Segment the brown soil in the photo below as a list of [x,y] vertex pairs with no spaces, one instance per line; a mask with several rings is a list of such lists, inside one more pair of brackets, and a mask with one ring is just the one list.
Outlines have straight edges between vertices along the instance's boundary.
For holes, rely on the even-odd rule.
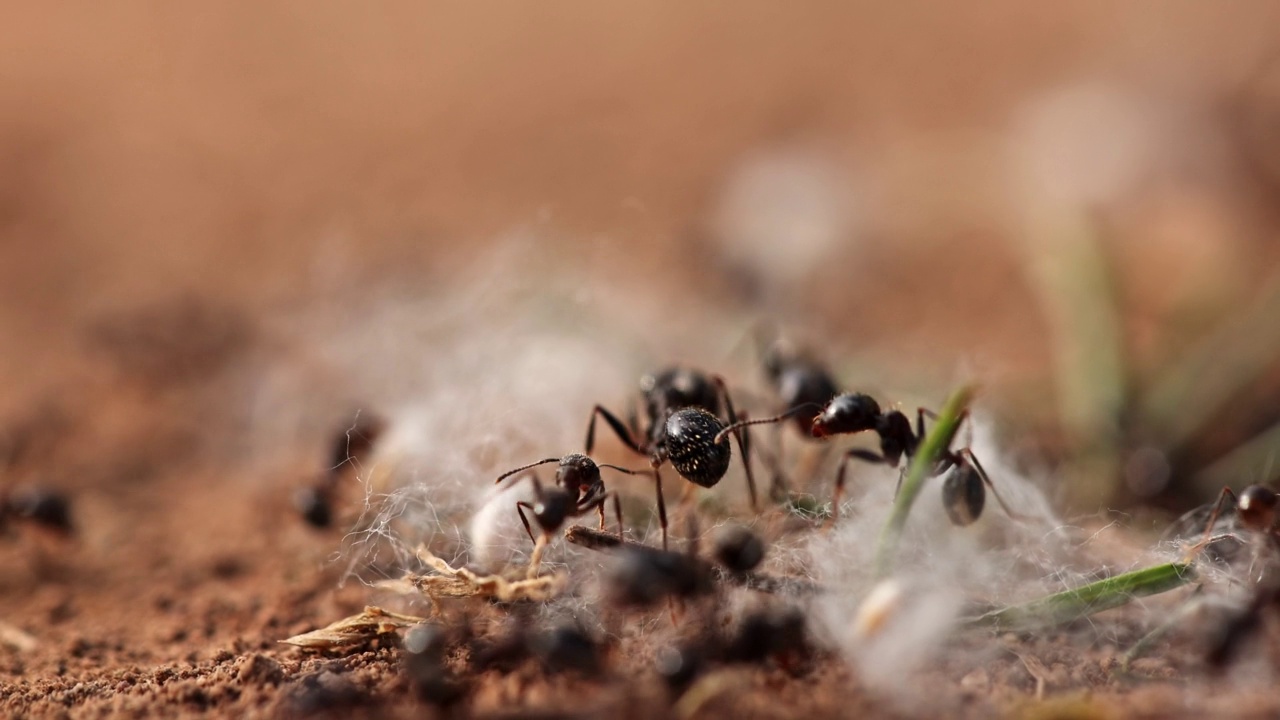
[[[705,273],[711,210],[730,168],[754,148],[799,145],[890,177],[864,255],[843,254],[765,312],[798,315],[849,344],[905,360],[878,376],[897,380],[981,350],[1028,387],[1050,374],[1046,324],[1020,268],[1009,219],[974,197],[991,189],[990,152],[1021,98],[1062,81],[1103,76],[1185,102],[1214,124],[1280,41],[1280,5],[1260,1],[1224,11],[1210,3],[1077,3],[1055,9],[1033,3],[887,3],[882,7],[834,2],[785,12],[770,4],[706,3],[624,11],[587,2],[553,16],[529,3],[486,14],[471,6],[407,3],[386,15],[329,2],[270,9],[258,3],[195,11],[158,3],[121,11],[104,4],[74,11],[38,4],[9,9],[0,39],[0,313],[2,426],[17,454],[4,482],[53,485],[72,497],[77,531],[70,541],[18,526],[0,547],[0,620],[34,638],[31,649],[0,648],[0,715],[15,717],[363,715],[421,716],[392,646],[316,655],[277,642],[359,611],[370,597],[359,583],[339,587],[341,533],[312,531],[291,512],[288,495],[319,469],[330,421],[354,401],[292,348],[277,319],[326,302],[353,302],[369,288],[438,281],[482,256],[476,248],[513,227],[535,229],[548,257],[586,257],[586,268],[645,279],[646,302],[673,309],[692,301],[720,308],[754,296],[733,272]],[[777,666],[744,671],[702,707],[703,716],[834,717],[911,715],[1084,717],[1275,716],[1280,702],[1266,687],[1211,677],[1188,636],[1162,645],[1124,674],[1116,658],[1143,630],[1123,614],[1105,641],[1080,628],[1040,637],[960,637],[987,650],[932,665],[917,679],[929,708],[906,708],[869,694],[841,661],[824,655],[796,676]],[[477,677],[465,708],[479,715],[649,717],[672,712],[663,688],[624,642],[598,679],[546,676],[533,664]],[[1236,302],[1274,266],[1274,146],[1251,147],[1216,171],[1204,216],[1232,218],[1233,243],[1222,263]],[[1168,309],[1162,292],[1204,267],[1195,242],[1152,258],[1118,240],[1114,254],[1135,283],[1134,346]],[[268,368],[316,379],[311,406],[270,410],[297,433],[267,452],[244,436],[247,378]],[[1141,225],[1142,207],[1121,211],[1117,227]],[[871,267],[856,283],[841,275],[855,260]],[[917,219],[921,202],[937,217]]]

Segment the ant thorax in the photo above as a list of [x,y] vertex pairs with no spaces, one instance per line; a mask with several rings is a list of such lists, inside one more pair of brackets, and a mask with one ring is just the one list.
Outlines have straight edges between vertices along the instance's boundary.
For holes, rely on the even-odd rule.
[[703,374],[690,369],[677,367],[667,369],[654,375],[646,375],[641,380],[640,387],[645,403],[647,419],[650,423],[650,435],[658,434],[665,420],[673,413],[687,407],[701,408],[718,415],[720,404],[716,386]]

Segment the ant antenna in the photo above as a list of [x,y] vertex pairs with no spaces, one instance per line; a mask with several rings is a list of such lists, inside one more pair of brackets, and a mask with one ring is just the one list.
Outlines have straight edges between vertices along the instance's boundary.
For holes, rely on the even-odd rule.
[[635,470],[598,462],[597,467],[603,468],[607,468],[622,472],[631,475],[646,475],[652,472],[648,470]]
[[783,421],[801,413],[815,408],[821,411],[824,407],[816,403],[805,403],[792,408],[783,414],[768,418],[745,420],[734,423],[721,430],[715,437],[713,442],[718,443],[722,442],[725,436],[743,427],[751,425],[775,423]]
[[555,462],[560,462],[561,458],[555,457],[531,463],[511,470],[502,474],[495,480],[495,484],[499,483],[504,479],[518,473],[531,468],[542,465]]

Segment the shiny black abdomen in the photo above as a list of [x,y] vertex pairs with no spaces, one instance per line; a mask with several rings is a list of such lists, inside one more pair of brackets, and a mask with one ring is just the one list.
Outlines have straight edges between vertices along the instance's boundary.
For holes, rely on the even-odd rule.
[[700,486],[709,488],[717,484],[727,471],[732,455],[729,441],[727,437],[717,444],[713,439],[725,426],[716,416],[699,408],[686,408],[672,413],[666,420],[664,443],[668,459],[679,474],[686,479]]

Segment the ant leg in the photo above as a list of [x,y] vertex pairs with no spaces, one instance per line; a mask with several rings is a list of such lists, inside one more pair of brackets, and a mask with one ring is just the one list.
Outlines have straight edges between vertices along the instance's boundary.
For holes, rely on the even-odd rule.
[[530,563],[527,574],[527,579],[533,579],[537,577],[543,554],[549,541],[548,535],[544,533],[535,541],[535,545],[530,559]]
[[1232,505],[1238,504],[1237,498],[1233,491],[1228,487],[1224,487],[1222,490],[1206,525],[1205,533],[1201,542],[1197,544],[1196,549],[1206,546],[1211,541],[1211,532],[1219,517],[1225,501],[1230,497]]
[[662,535],[662,544],[663,550],[668,550],[668,522],[660,472],[657,466],[654,466],[653,471],[655,482],[656,493],[659,517]]
[[632,438],[637,438],[642,437],[638,416],[638,412],[634,397],[627,402],[627,427],[629,430]]
[[537,540],[532,532],[531,525],[526,516],[523,509],[528,508],[531,512],[535,510],[532,505],[524,501],[518,501],[516,504],[518,513],[530,540],[536,544]]
[[[775,502],[783,502],[790,494],[790,482],[782,469],[784,454],[783,428],[777,428],[773,435],[773,456],[770,461],[765,463],[770,467],[771,481],[770,495]],[[760,452],[759,447],[756,452]]]
[[608,493],[610,494],[612,500],[617,523],[618,535],[620,539],[624,536],[623,516],[620,504],[619,495],[615,492]]
[[592,410],[587,432],[585,444],[585,451],[589,456],[594,448],[595,430],[595,423],[597,416],[602,417],[623,443],[631,450],[640,455],[646,455],[631,432],[623,422],[607,409],[597,403]]
[[[919,441],[923,441],[925,434],[925,418],[936,421],[939,416],[936,412],[924,407],[918,407],[916,429],[916,434]],[[959,414],[957,422],[957,427],[967,419],[970,412],[966,409]]]
[[603,503],[596,507],[597,512],[598,516],[598,529],[602,531],[605,530],[605,515]]
[[1019,522],[1029,521],[1028,517],[1012,511],[999,494],[987,473],[972,450],[966,447],[958,451],[958,455],[975,469],[981,479],[988,487],[1004,512],[1012,519]]
[[844,490],[846,473],[848,462],[852,459],[857,459],[876,464],[889,464],[885,457],[872,451],[859,448],[855,448],[846,452],[838,470],[833,495],[833,505],[830,525],[834,525],[838,521],[840,504]]
[[972,455],[970,448],[965,448],[961,451],[957,452],[946,452],[937,458],[935,467],[933,471],[933,476],[937,476],[946,472],[952,468],[962,463],[960,455],[967,452]]
[[925,426],[925,420],[926,416],[935,421],[938,417],[937,413],[924,407],[918,407],[916,429],[917,438],[923,439],[926,431]]
[[[744,427],[733,430],[741,454],[747,481],[752,511],[758,513],[759,509],[756,485],[750,459],[749,451],[750,445],[749,433]],[[728,422],[730,426],[737,424],[738,420],[726,383],[721,376],[712,376],[712,381],[715,383],[724,402],[726,410]]]
[[759,445],[754,446],[755,452],[770,474],[771,480],[769,495],[770,499],[778,503],[784,503],[789,495],[790,484],[781,467],[782,447],[780,440],[780,434],[775,434],[775,440],[773,450],[767,450]]

